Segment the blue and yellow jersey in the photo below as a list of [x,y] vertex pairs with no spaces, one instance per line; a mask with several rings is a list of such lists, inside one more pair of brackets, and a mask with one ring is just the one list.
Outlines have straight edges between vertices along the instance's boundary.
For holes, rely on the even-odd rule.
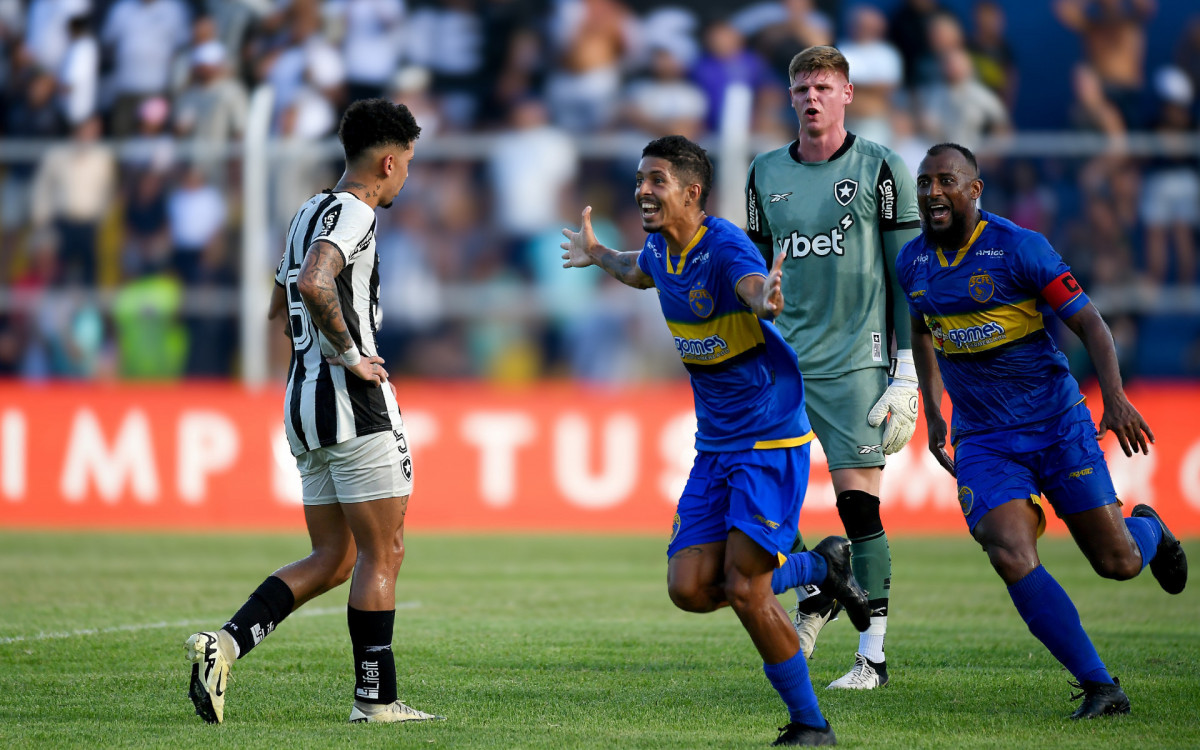
[[762,256],[741,229],[721,218],[707,217],[699,231],[679,256],[668,254],[666,240],[659,234],[650,234],[638,258],[639,268],[654,280],[663,313],[682,361],[691,377],[698,426],[696,450],[719,452],[800,445],[813,439],[805,411],[803,384],[796,355],[772,324],[761,321],[736,295],[736,286],[745,276],[768,274]]
[[931,332],[942,378],[953,405],[952,430],[954,436],[1040,421],[1065,412],[1082,399],[1078,384],[1069,371],[1066,358],[1056,347],[1045,328],[1050,314],[1065,320],[1085,307],[1089,300],[1071,274],[1070,269],[1041,234],[1021,228],[1000,216],[980,211],[981,218],[966,247],[951,251],[932,245],[923,233],[905,245],[897,259],[897,273],[913,316],[923,318]]

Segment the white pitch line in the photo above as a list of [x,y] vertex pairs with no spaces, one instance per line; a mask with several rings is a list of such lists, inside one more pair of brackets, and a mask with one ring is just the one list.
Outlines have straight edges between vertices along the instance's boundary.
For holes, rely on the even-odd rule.
[[[163,621],[148,623],[114,626],[103,628],[89,628],[58,632],[44,632],[29,636],[0,637],[0,645],[22,642],[27,642],[88,636],[171,628],[185,628],[210,625],[214,620],[182,620],[170,622]],[[341,607],[323,607],[304,609],[294,613],[290,617],[315,617],[346,612],[346,607]],[[409,602],[397,602],[396,610],[420,608],[420,602],[413,601]]]

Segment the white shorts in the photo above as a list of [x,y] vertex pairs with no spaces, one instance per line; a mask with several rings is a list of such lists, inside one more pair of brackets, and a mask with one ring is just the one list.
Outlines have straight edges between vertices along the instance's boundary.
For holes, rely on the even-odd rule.
[[354,503],[386,498],[409,496],[412,491],[412,462],[404,430],[402,425],[398,430],[381,432],[355,438],[333,445],[319,448],[300,454],[296,459],[302,482],[303,505],[326,505],[336,503]]
[[1153,172],[1144,179],[1141,208],[1142,218],[1148,226],[1158,227],[1180,224],[1193,227],[1200,224],[1200,176],[1193,170],[1186,168],[1178,168]]

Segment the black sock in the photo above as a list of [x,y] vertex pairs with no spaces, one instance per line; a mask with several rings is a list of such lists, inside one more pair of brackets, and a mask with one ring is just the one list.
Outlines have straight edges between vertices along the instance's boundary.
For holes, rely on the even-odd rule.
[[267,578],[252,594],[247,601],[224,626],[238,644],[240,650],[239,658],[243,657],[256,645],[272,632],[293,609],[295,601],[292,591],[282,579],[272,575]]
[[355,664],[355,699],[365,703],[389,704],[397,699],[396,675],[394,659],[391,645],[395,618],[395,610],[381,611],[363,611],[347,606],[347,620]]

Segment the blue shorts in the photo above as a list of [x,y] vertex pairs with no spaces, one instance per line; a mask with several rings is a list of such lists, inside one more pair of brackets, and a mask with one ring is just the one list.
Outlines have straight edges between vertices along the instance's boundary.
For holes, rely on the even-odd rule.
[[1103,452],[1096,438],[1096,429],[1087,406],[1081,402],[1060,416],[1040,422],[1011,429],[963,436],[955,445],[955,458],[960,504],[968,526],[971,531],[987,512],[1010,501],[1031,499],[1038,504],[1043,493],[1060,517],[1118,502]]
[[808,482],[810,444],[795,447],[723,452],[698,452],[686,485],[678,504],[667,552],[669,558],[677,551],[685,547],[727,540],[730,529],[737,528],[781,561],[789,553],[797,532],[798,520]]

